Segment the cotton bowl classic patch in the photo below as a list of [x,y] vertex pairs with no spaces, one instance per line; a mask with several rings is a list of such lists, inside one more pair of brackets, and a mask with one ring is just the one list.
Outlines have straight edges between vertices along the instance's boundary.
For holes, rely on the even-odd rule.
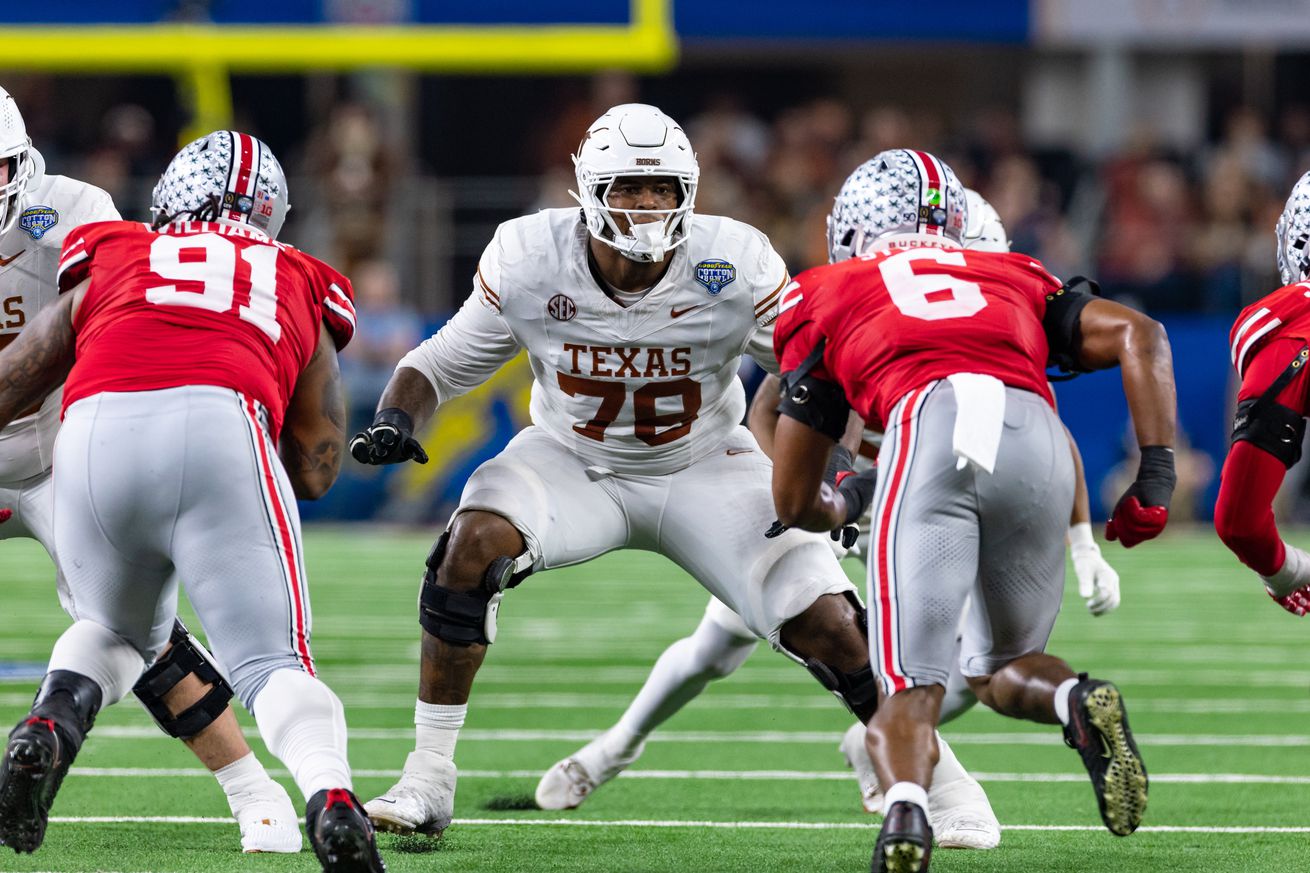
[[717,295],[729,284],[735,281],[736,275],[736,267],[726,261],[714,259],[700,261],[695,267],[695,279],[706,288],[711,295]]
[[54,208],[44,205],[38,205],[27,208],[21,213],[18,224],[21,229],[35,239],[40,239],[59,222],[59,214]]

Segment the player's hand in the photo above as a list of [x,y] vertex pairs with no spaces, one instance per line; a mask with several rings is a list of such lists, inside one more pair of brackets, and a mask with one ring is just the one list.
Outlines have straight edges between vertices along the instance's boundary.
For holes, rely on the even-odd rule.
[[1141,448],[1141,461],[1136,479],[1119,500],[1106,527],[1105,535],[1107,540],[1121,542],[1126,549],[1159,535],[1167,524],[1170,500],[1176,483],[1173,450],[1164,446],[1146,446]]
[[413,460],[425,465],[429,459],[422,446],[412,435],[413,423],[409,414],[398,408],[392,407],[379,411],[371,425],[352,439],[349,446],[351,454],[359,463],[373,465],[393,464]]
[[1310,587],[1303,587],[1296,590],[1287,595],[1281,597],[1266,589],[1272,599],[1287,611],[1297,616],[1304,617],[1310,610]]
[[5,508],[0,508],[0,524],[1,524],[7,521],[11,518],[13,514],[12,510]]
[[1079,596],[1085,599],[1089,612],[1096,617],[1117,609],[1121,601],[1119,576],[1103,557],[1099,547],[1092,538],[1090,524],[1082,523],[1070,527],[1070,554],[1078,584]]

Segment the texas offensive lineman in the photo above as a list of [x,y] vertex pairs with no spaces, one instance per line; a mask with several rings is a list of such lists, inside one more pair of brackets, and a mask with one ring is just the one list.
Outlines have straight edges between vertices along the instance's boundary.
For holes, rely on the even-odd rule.
[[[692,214],[699,170],[690,143],[675,122],[651,105],[616,106],[592,124],[575,158],[581,209],[552,209],[502,224],[480,262],[471,298],[439,332],[400,361],[372,426],[352,441],[352,451],[362,462],[383,463],[425,457],[411,434],[441,403],[480,384],[524,348],[534,371],[531,426],[471,476],[450,527],[431,552],[421,594],[422,660],[415,746],[397,786],[367,805],[375,824],[399,832],[439,833],[451,822],[456,778],[454,748],[476,672],[494,635],[501,594],[533,571],[575,564],[622,547],[658,551],[678,563],[744,620],[751,632],[803,662],[865,722],[876,704],[858,603],[824,536],[793,531],[769,541],[762,534],[774,516],[768,492],[770,463],[741,422],[746,400],[735,371],[747,350],[771,367],[770,329],[788,272],[761,233],[731,219]],[[871,478],[853,476],[843,489],[856,516],[873,490]]]
[[[785,291],[775,341],[785,383],[775,443],[774,497],[781,522],[818,530],[838,513],[822,481],[824,461],[851,408],[885,433],[873,511],[870,569],[870,637],[884,699],[870,724],[868,746],[885,793],[885,819],[872,857],[874,873],[914,873],[928,869],[931,846],[927,792],[937,751],[934,736],[945,684],[955,659],[979,699],[1003,715],[1065,726],[1065,737],[1089,772],[1103,820],[1112,833],[1126,836],[1138,827],[1147,802],[1146,771],[1132,739],[1120,693],[1108,683],[1077,676],[1064,661],[1044,652],[1063,590],[1063,537],[1073,498],[1073,471],[1066,433],[1055,414],[1044,370],[1051,360],[1080,371],[1119,365],[1143,458],[1136,480],[1115,507],[1106,534],[1130,547],[1161,533],[1174,483],[1171,445],[1175,429],[1172,365],[1162,327],[1141,314],[1060,284],[1027,255],[962,250],[966,206],[962,188],[949,167],[927,152],[891,149],[863,164],[842,184],[828,225],[832,265],[806,271]],[[973,603],[957,653],[958,614],[969,598]]]
[[1281,539],[1271,506],[1288,470],[1300,460],[1310,401],[1305,373],[1310,354],[1310,219],[1310,176],[1307,172],[1294,186],[1276,227],[1278,267],[1284,286],[1242,310],[1230,331],[1231,361],[1241,381],[1230,452],[1225,460],[1214,523],[1220,537],[1242,562],[1261,576],[1267,592],[1282,608],[1301,617],[1310,612],[1310,554]]
[[[0,349],[11,343],[41,310],[57,299],[56,274],[61,246],[70,230],[85,223],[120,219],[106,192],[74,179],[45,173],[43,157],[33,148],[15,100],[0,87]],[[299,852],[302,842],[296,813],[285,790],[270,778],[247,744],[228,704],[232,691],[219,676],[210,673],[197,645],[184,630],[150,675],[135,690],[165,732],[182,739],[217,777],[240,828],[242,847],[245,852]],[[61,393],[58,389],[36,407],[20,411],[20,418],[0,431],[0,515],[11,511],[9,522],[0,525],[0,539],[27,537],[40,541],[54,560],[52,459],[61,406]],[[62,575],[56,577],[61,606],[76,619],[76,613]]]
[[[757,647],[758,640],[728,608],[712,597],[702,621],[691,635],[672,644],[660,656],[645,683],[616,724],[569,757],[560,760],[543,775],[534,794],[539,806],[546,809],[569,809],[579,807],[595,789],[617,776],[641,756],[646,739],[655,729],[703,691],[709,682],[733,674]],[[930,798],[931,822],[937,844],[944,847],[986,849],[999,845],[1001,829],[980,785],[968,774],[943,738],[938,737],[940,758],[934,770]],[[1080,591],[1093,615],[1103,615],[1119,606],[1118,575],[1102,556],[1091,534],[1088,494],[1076,445],[1070,436],[1075,465],[1077,491],[1069,529],[1070,550]],[[974,190],[966,189],[968,221],[963,240],[964,248],[982,251],[1009,251],[1008,237],[1000,218],[988,202]],[[882,794],[864,743],[865,728],[857,722],[845,733],[839,749],[855,772],[865,810],[882,813]],[[778,377],[769,374],[759,386],[749,409],[748,424],[764,452],[772,457],[773,435],[777,422]],[[953,669],[940,716],[943,724],[965,712],[976,700],[958,669]],[[882,435],[861,430],[852,436],[849,429],[838,444],[845,453],[875,451]],[[867,561],[867,546],[858,556]]]
[[338,698],[317,677],[309,645],[310,613],[294,497],[319,498],[336,479],[344,446],[345,408],[336,353],[353,335],[355,322],[349,282],[331,267],[276,240],[289,206],[285,176],[268,146],[247,134],[224,130],[189,143],[171,162],[152,193],[153,225],[115,221],[84,224],[65,239],[58,272],[61,294],[0,357],[0,425],[63,381],[63,422],[55,451],[55,532],[60,566],[77,610],[77,620],[57,641],[31,712],[10,734],[0,772],[0,840],[18,852],[33,852],[43,841],[50,806],[99,710],[120,700],[171,638],[180,579],[236,692],[255,718],[267,747],[284,762],[307,799],[306,830],[325,872],[383,873],[372,828],[351,789],[344,715]]

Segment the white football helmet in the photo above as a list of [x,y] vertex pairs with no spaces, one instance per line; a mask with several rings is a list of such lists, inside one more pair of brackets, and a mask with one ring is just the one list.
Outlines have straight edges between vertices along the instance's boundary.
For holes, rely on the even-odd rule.
[[219,130],[191,142],[173,158],[153,190],[152,205],[156,225],[182,218],[207,221],[219,220],[250,224],[273,238],[277,237],[289,208],[287,182],[281,166],[267,145],[253,136],[230,130]]
[[1310,252],[1306,249],[1310,240],[1310,172],[1306,172],[1294,186],[1276,226],[1277,250],[1277,262],[1282,282],[1286,286],[1302,281],[1310,271]]
[[[699,174],[698,164],[690,143],[680,126],[656,107],[644,104],[619,104],[606,112],[591,125],[574,158],[578,192],[570,192],[582,207],[590,236],[612,247],[635,262],[661,262],[667,252],[686,242],[690,231]],[[681,188],[677,207],[670,210],[621,210],[610,207],[607,198],[615,179],[633,176],[672,177]],[[626,234],[621,232],[614,215],[624,215],[630,228]],[[636,223],[635,216],[662,215],[659,221]]]
[[976,250],[995,252],[1010,252],[1010,245],[1005,228],[998,214],[992,205],[975,190],[966,188],[967,220],[963,241],[965,248]]
[[830,261],[837,262],[862,254],[876,241],[896,236],[912,235],[944,238],[962,246],[966,226],[967,206],[963,186],[949,166],[927,152],[905,149],[883,151],[860,166],[843,182],[828,220],[828,242]]
[[5,234],[16,222],[25,205],[25,195],[29,186],[38,175],[38,160],[26,130],[25,123],[13,97],[0,86],[0,163],[8,165],[8,180],[0,189],[0,235]]

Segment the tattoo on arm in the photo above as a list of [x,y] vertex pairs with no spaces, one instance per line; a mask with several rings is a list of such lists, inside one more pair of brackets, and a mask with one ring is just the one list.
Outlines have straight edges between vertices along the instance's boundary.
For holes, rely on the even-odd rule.
[[40,401],[65,380],[74,363],[75,341],[71,317],[74,296],[70,294],[60,298],[58,302],[40,313],[12,344],[0,352],[0,427],[6,425],[22,412]]
[[321,340],[298,382],[279,444],[279,453],[298,497],[318,497],[336,480],[342,463],[347,419],[343,385],[335,350],[329,338],[325,336]]

